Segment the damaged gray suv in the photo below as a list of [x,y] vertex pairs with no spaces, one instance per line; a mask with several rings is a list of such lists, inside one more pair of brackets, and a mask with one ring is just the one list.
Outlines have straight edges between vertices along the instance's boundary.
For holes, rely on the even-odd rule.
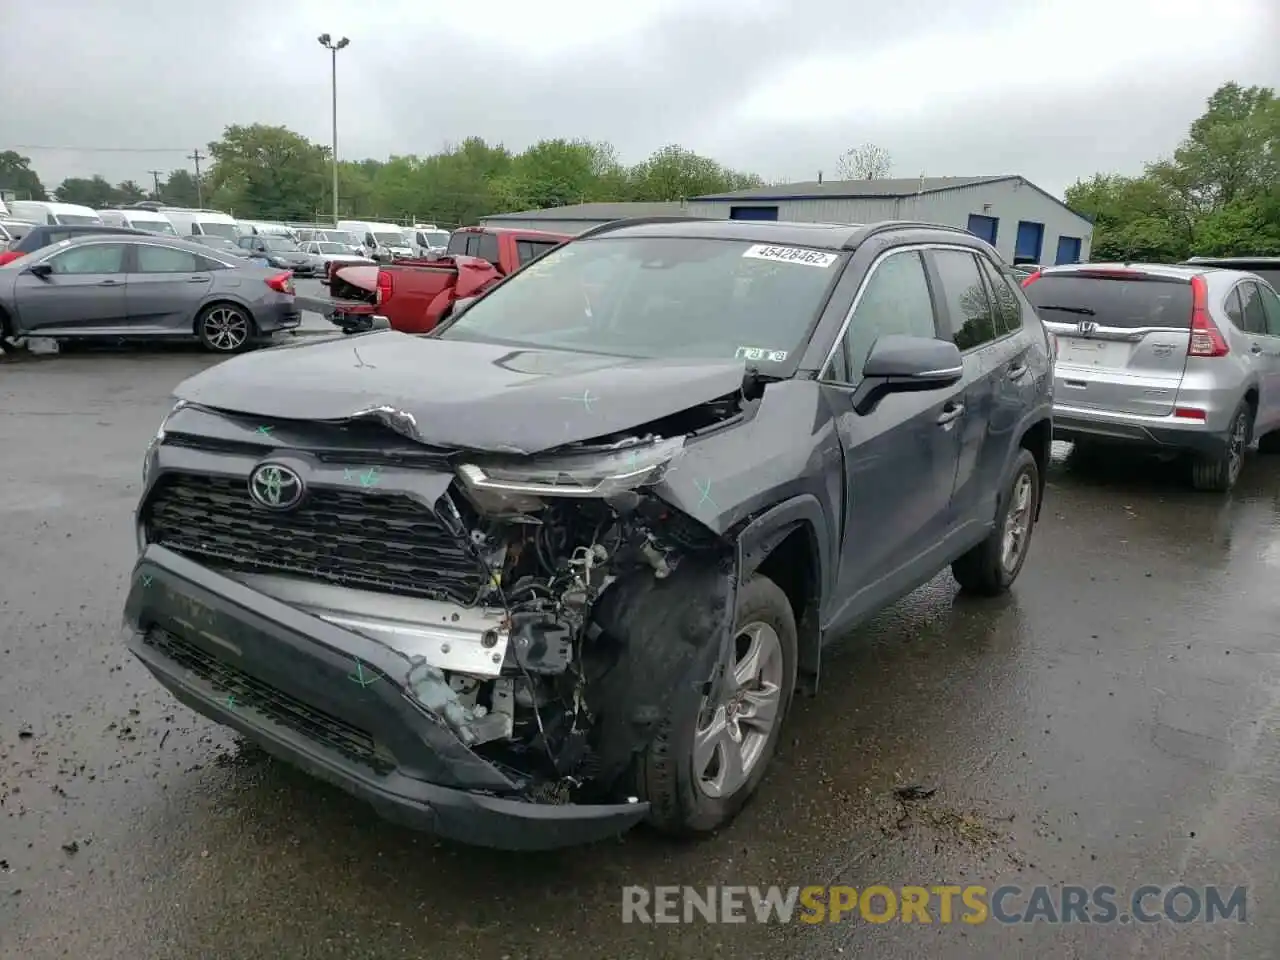
[[965,590],[999,594],[1019,575],[1040,509],[1051,435],[1052,358],[1047,333],[990,246],[962,230],[899,221],[865,226],[659,219],[611,223],[562,245],[486,292],[424,338],[388,331],[263,351],[227,362],[188,379],[146,454],[137,523],[139,550],[126,607],[130,649],[181,702],[370,803],[387,818],[472,844],[544,850],[612,836],[644,820],[669,833],[698,835],[726,825],[763,780],[795,689],[816,690],[822,645],[948,567]]

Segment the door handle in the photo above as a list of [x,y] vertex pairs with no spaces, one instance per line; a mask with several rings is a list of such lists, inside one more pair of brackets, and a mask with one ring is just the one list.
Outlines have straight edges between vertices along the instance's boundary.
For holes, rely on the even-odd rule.
[[204,277],[191,277],[187,279],[187,283],[204,283],[209,282],[210,278]]
[[1007,371],[1007,375],[1008,379],[1016,381],[1025,376],[1029,369],[1028,365],[1023,363],[1015,363],[1010,366]]
[[938,417],[936,422],[940,425],[946,425],[951,423],[963,415],[965,408],[962,403],[955,403],[946,405],[943,411]]
[[99,286],[116,286],[121,285],[119,281],[113,280],[103,280],[98,283]]

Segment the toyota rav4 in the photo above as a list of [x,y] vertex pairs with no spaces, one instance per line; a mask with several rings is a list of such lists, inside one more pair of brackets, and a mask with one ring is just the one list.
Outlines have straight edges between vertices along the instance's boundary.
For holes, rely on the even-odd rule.
[[178,401],[147,450],[137,524],[139,551],[125,610],[131,650],[180,701],[369,802],[388,818],[468,842],[506,848],[548,848],[612,836],[644,820],[669,833],[698,834],[726,825],[764,778],[795,690],[816,691],[823,644],[949,567],[961,587],[983,595],[1007,590],[1023,566],[1041,502],[1051,438],[1052,350],[1035,312],[990,246],[964,231],[915,223],[836,225],[665,219],[620,222],[588,231],[496,285],[425,337],[387,331],[258,352],[202,372],[178,387]]

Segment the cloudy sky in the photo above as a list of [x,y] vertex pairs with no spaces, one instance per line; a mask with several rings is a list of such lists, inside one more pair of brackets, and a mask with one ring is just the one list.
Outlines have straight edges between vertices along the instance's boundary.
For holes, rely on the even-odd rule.
[[323,143],[330,138],[330,61],[315,39],[323,31],[352,40],[338,58],[339,153],[344,158],[431,152],[473,134],[518,149],[545,136],[609,140],[628,163],[675,142],[771,180],[811,180],[849,146],[872,141],[890,151],[896,176],[1022,174],[1055,193],[1094,171],[1139,172],[1143,162],[1171,152],[1214,88],[1225,81],[1280,86],[1280,3],[1270,0],[907,0],[873,3],[862,0],[494,0],[468,5],[410,0],[223,0],[217,3],[55,0],[0,2],[0,91],[0,149],[19,148],[51,187],[67,176],[101,174],[150,184],[149,169],[170,170],[232,123],[283,124]]

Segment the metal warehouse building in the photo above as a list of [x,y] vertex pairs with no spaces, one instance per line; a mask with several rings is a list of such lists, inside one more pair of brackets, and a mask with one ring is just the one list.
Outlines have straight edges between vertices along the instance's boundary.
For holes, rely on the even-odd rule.
[[920,220],[965,228],[993,244],[1006,261],[1051,264],[1088,261],[1093,224],[1050,194],[1018,175],[979,177],[954,177],[791,183],[690,199],[684,212],[693,217],[847,223],[864,223],[890,219]]
[[539,230],[570,235],[575,235],[601,224],[632,217],[689,215],[687,206],[679,202],[617,202],[613,203],[587,203],[553,208],[492,215],[481,218],[480,223],[484,227]]

